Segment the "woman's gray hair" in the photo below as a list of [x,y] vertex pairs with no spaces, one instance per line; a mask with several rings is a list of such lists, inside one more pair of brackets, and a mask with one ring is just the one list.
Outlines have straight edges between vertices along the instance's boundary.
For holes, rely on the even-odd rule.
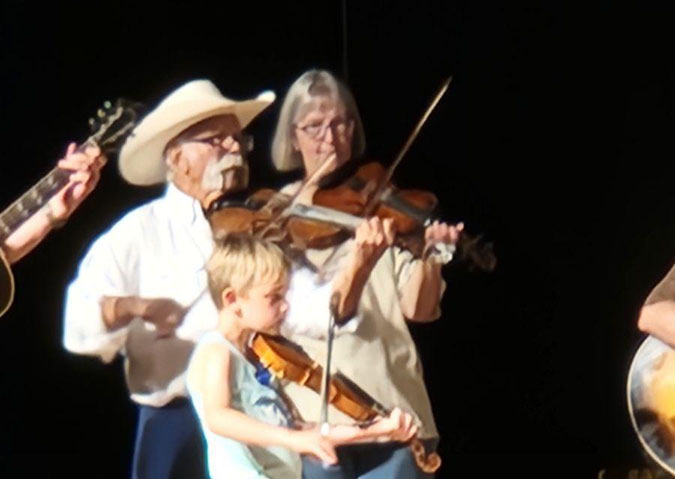
[[352,141],[352,157],[360,157],[365,150],[365,135],[361,119],[354,99],[348,88],[327,71],[314,69],[303,73],[291,86],[284,99],[276,126],[271,149],[272,160],[278,171],[289,171],[303,166],[301,153],[293,147],[296,123],[307,111],[307,107],[318,97],[327,97],[342,103],[346,108],[347,119],[354,121],[354,127]]

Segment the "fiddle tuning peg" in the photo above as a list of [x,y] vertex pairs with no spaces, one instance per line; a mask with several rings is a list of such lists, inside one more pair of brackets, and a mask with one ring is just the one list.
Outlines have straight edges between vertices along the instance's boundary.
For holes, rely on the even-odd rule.
[[104,108],[108,110],[112,108],[112,104],[111,102],[106,100],[103,105],[104,105]]

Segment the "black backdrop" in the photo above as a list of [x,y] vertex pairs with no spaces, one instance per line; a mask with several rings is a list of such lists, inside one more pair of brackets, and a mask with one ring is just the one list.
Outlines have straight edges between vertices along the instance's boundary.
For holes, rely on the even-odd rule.
[[[436,191],[448,221],[465,220],[468,229],[494,240],[500,263],[493,275],[473,274],[460,264],[447,267],[443,318],[434,324],[413,327],[443,441],[439,449],[446,462],[439,477],[486,477],[512,471],[522,477],[595,477],[602,468],[621,474],[643,462],[625,410],[624,376],[641,335],[635,329],[636,313],[647,292],[675,261],[675,161],[675,70],[673,8],[644,4],[620,7],[597,1],[594,6],[537,1],[496,4],[481,2],[407,2],[349,2],[346,18],[348,79],[363,114],[371,157],[389,163],[443,79],[454,73],[454,83],[396,174],[397,184]],[[86,120],[104,99],[125,96],[153,104],[173,88],[192,78],[211,78],[228,97],[245,98],[270,87],[281,97],[295,77],[312,66],[344,73],[342,2],[295,2],[291,5],[163,5],[155,9],[122,3],[77,8],[6,1],[2,3],[1,44],[3,171],[0,204],[7,205],[49,170],[70,140],[87,137]],[[111,161],[103,173],[100,185],[63,230],[53,233],[37,250],[14,267],[18,290],[14,306],[0,322],[0,473],[22,476],[125,477],[129,468],[136,411],[127,399],[120,360],[109,367],[91,358],[71,356],[61,346],[64,289],[89,243],[126,210],[160,193],[124,184]],[[250,128],[257,140],[252,162],[254,186],[280,185],[284,179],[272,172],[267,154],[278,103]]]

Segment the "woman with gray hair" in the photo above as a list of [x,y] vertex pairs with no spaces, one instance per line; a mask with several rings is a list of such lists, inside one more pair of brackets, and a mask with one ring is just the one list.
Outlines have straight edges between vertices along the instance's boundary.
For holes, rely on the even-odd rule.
[[[333,343],[334,367],[365,389],[374,399],[390,407],[397,407],[411,412],[419,428],[419,435],[428,451],[435,448],[438,437],[417,351],[405,320],[424,322],[435,320],[440,316],[439,303],[445,288],[441,273],[441,265],[432,259],[415,259],[410,252],[391,246],[379,257],[368,279],[359,302],[359,316],[342,325]],[[348,88],[325,70],[310,70],[299,77],[290,88],[283,102],[272,145],[272,158],[277,169],[285,171],[303,167],[306,181],[289,184],[281,191],[291,195],[299,192],[298,201],[310,205],[321,179],[362,155],[365,149],[364,131],[355,101]],[[386,443],[343,446],[338,449],[339,464],[325,468],[309,460],[303,462],[303,477],[314,478],[415,478],[428,477],[416,465],[409,448],[392,440]],[[345,261],[353,239],[324,250],[312,249],[306,251],[307,260],[329,278],[341,269],[353,267]],[[291,384],[286,387],[288,394],[305,418],[318,418],[320,409],[318,395]],[[322,338],[308,335],[312,328],[300,326],[283,332],[303,347],[314,357],[325,357],[325,343]],[[435,223],[425,230],[425,239],[428,244],[441,242],[453,244],[458,240],[462,227]],[[371,222],[393,241],[394,231],[391,223],[372,217]],[[331,410],[331,422],[352,423],[352,419],[336,410]]]
[[[321,70],[310,70],[299,77],[292,85],[285,97],[277,124],[272,145],[272,157],[275,167],[280,171],[290,171],[304,166],[306,175],[311,175],[316,167],[330,154],[335,153],[338,160],[332,169],[336,169],[353,157],[360,157],[365,151],[365,136],[359,112],[353,97],[348,89],[327,71]],[[332,113],[329,133],[320,121],[326,113]],[[307,143],[307,139],[322,139],[326,140]],[[309,143],[316,147],[312,149],[306,147]],[[299,119],[307,120],[298,124]],[[336,111],[328,112],[331,107]],[[300,145],[306,146],[301,150]]]

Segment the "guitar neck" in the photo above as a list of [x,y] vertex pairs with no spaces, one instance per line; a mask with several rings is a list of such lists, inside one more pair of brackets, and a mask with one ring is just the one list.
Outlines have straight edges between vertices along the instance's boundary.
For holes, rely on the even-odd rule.
[[[105,102],[102,108],[98,110],[96,119],[92,118],[89,122],[92,130],[97,130],[79,146],[76,151],[84,152],[87,146],[98,146],[104,154],[109,154],[117,150],[120,144],[133,129],[137,121],[138,115],[143,105],[119,98],[114,106],[111,102]],[[55,167],[36,184],[0,214],[0,242],[4,242],[11,234],[42,207],[60,190],[68,184],[72,171]]]
[[4,241],[22,224],[42,207],[61,189],[68,183],[71,172],[60,168],[56,167],[13,203],[0,214],[0,241]]

